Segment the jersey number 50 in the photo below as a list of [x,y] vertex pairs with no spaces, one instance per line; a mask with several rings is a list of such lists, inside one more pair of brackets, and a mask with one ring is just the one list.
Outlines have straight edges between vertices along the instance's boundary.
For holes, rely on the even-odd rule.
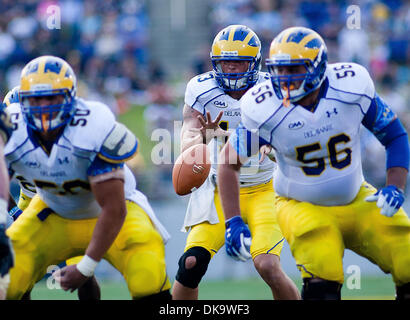
[[[330,166],[339,170],[343,169],[351,164],[351,155],[352,151],[350,148],[346,148],[339,151],[336,150],[336,146],[341,143],[346,143],[351,140],[349,136],[344,133],[340,134],[330,138],[327,143],[328,156],[330,160]],[[306,154],[316,151],[321,150],[322,148],[319,142],[317,142],[312,144],[298,147],[296,147],[296,154],[297,160],[305,164],[316,163],[316,166],[302,166],[301,168],[307,176],[317,176],[321,174],[325,169],[325,157],[319,158],[305,159]],[[338,159],[337,155],[344,153],[345,155],[342,159]]]

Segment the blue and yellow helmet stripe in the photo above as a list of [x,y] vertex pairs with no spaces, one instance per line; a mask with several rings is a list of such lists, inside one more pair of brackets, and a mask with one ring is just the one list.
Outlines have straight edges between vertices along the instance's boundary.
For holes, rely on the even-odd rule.
[[19,101],[19,86],[16,86],[8,92],[3,100],[3,104],[7,107],[14,103],[18,103]]
[[76,78],[74,72],[67,62],[60,58],[52,56],[42,56],[35,59],[28,63],[22,71],[20,82],[20,92],[29,92],[41,94],[41,92],[67,90],[72,97],[75,96],[76,88]]
[[326,46],[321,36],[314,31],[310,29],[302,27],[293,27],[284,30],[272,41],[269,52],[269,59],[276,60],[310,60],[313,64],[320,52],[324,50],[327,51]]
[[221,30],[215,38],[212,46],[211,57],[238,57],[236,58],[245,57],[252,57],[256,58],[260,54],[261,46],[260,41],[256,34],[249,28],[245,26],[241,25],[232,25]]

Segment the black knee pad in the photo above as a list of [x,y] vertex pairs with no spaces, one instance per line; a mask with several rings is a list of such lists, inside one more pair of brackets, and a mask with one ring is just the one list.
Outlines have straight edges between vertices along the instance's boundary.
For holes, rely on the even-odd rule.
[[396,300],[401,301],[410,300],[410,283],[406,283],[405,285],[399,286],[396,287]]
[[341,292],[342,284],[334,281],[330,281],[321,279],[317,279],[303,278],[303,284],[301,296],[303,300],[341,300]]
[[[176,280],[185,286],[193,289],[197,288],[202,278],[206,272],[211,258],[211,254],[205,249],[201,247],[192,247],[185,252],[181,257],[179,261],[179,267],[178,271],[176,275]],[[191,256],[196,257],[196,263],[191,269],[186,269],[185,264],[186,259]]]

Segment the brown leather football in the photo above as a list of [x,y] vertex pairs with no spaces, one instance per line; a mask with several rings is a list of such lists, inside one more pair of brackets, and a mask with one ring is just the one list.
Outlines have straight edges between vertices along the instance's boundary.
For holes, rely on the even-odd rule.
[[207,178],[211,167],[210,158],[210,154],[206,144],[197,144],[185,150],[176,160],[173,168],[172,179],[175,192],[179,195],[186,195],[202,185]]

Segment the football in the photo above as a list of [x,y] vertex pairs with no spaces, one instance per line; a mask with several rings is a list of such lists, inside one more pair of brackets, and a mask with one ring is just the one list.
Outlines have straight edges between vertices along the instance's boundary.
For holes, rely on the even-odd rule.
[[207,178],[211,167],[209,151],[206,144],[198,144],[193,146],[192,146],[179,155],[174,164],[172,175],[173,184],[175,192],[179,195],[186,195],[190,193],[201,186]]

